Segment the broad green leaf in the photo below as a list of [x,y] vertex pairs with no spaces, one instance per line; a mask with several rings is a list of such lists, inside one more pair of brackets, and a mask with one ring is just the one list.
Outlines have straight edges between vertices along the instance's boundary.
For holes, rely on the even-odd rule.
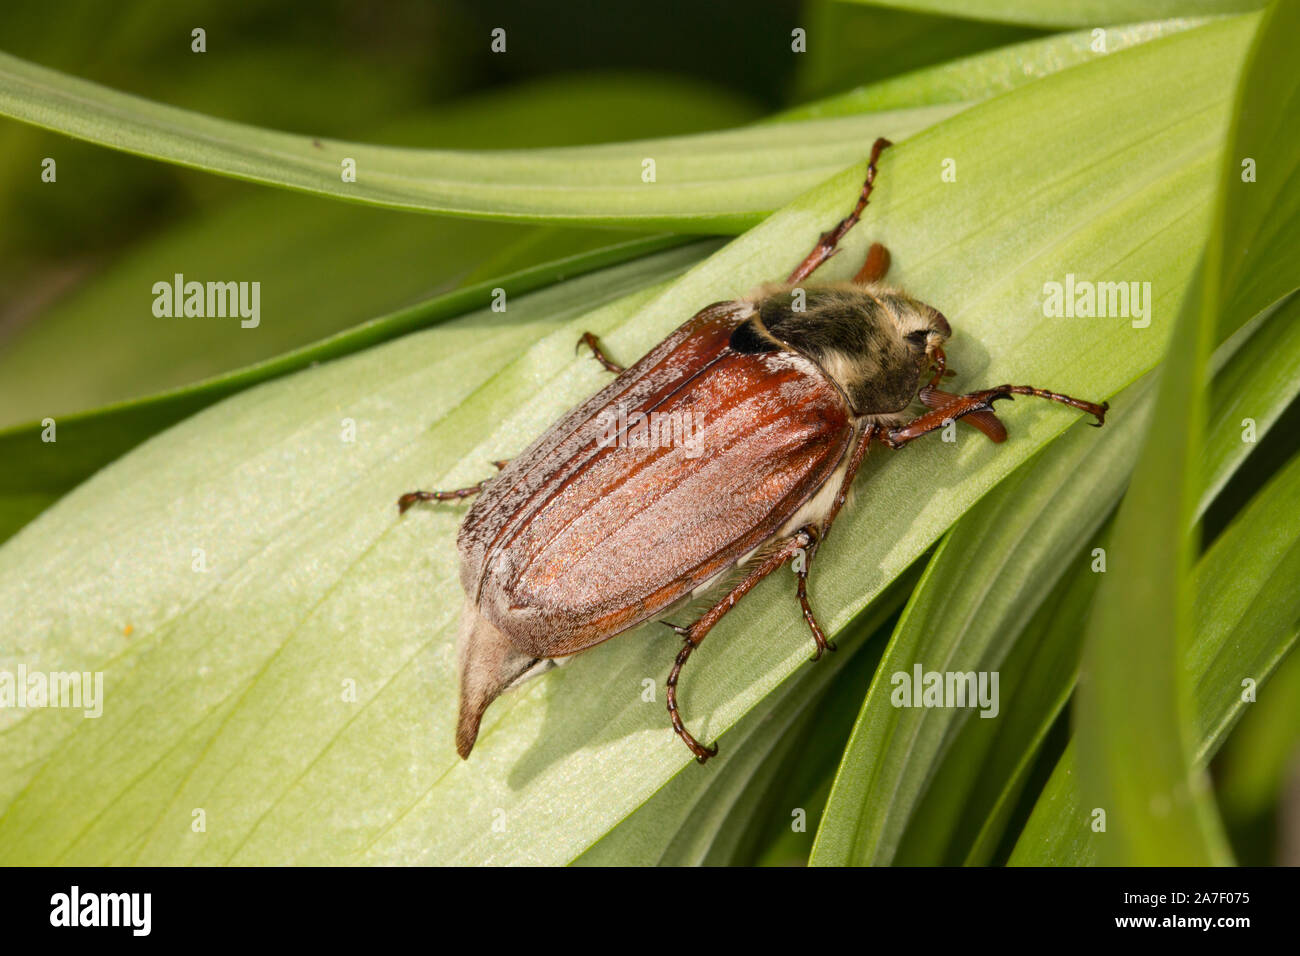
[[[48,426],[37,422],[0,431],[0,455],[13,464],[0,472],[0,541],[7,537],[73,487],[150,436],[215,403],[248,387],[390,340],[473,309],[490,300],[496,287],[505,290],[508,298],[613,263],[625,261],[679,243],[674,237],[623,240],[584,254],[565,257],[470,286],[365,323],[321,341],[192,386],[141,400],[55,419],[57,445],[51,446],[42,440]],[[696,243],[696,256],[701,258],[714,243]]]
[[[1300,513],[1293,505],[1300,492],[1300,456],[1296,456],[1255,498],[1201,558],[1195,572],[1198,630],[1181,663],[1194,689],[1197,717],[1193,758],[1197,767],[1204,768],[1246,708],[1244,680],[1249,679],[1264,693],[1270,692],[1266,681],[1293,648],[1300,633],[1300,559]],[[1080,794],[1080,769],[1075,745],[1072,741],[1059,761],[1015,847],[1010,862],[1014,865],[1087,865],[1104,860],[1102,845],[1113,837],[1112,815],[1108,814],[1106,833],[1093,832],[1093,810]]]
[[[287,192],[236,205],[207,220],[184,224],[149,240],[36,319],[0,352],[0,427],[65,415],[177,389],[262,362],[343,331],[368,318],[396,311],[449,291],[480,262],[500,252],[504,244],[545,228],[435,219],[335,203]],[[241,317],[159,318],[153,312],[155,282],[172,284],[177,273],[189,281],[243,281],[259,283],[257,326],[243,327]],[[606,247],[633,237],[583,230],[589,247]]]
[[[618,359],[640,355],[697,308],[786,273],[859,193],[862,165],[854,164],[663,289],[649,288],[655,260],[515,299],[506,315],[482,311],[239,393],[159,435],[96,475],[0,548],[0,602],[10,623],[5,666],[38,659],[43,669],[107,671],[104,717],[84,721],[63,710],[24,711],[0,736],[0,852],[8,862],[55,858],[62,862],[560,862],[585,850],[690,763],[690,754],[639,698],[643,678],[663,679],[676,643],[653,627],[609,643],[496,702],[471,760],[461,763],[452,750],[454,635],[461,602],[453,540],[461,508],[426,509],[396,519],[394,495],[411,488],[473,482],[606,380],[598,365],[573,353],[578,332],[592,329]],[[1157,364],[1188,281],[1187,235],[1203,235],[1229,106],[1227,91],[1256,18],[1208,25],[1052,76],[975,107],[887,152],[870,211],[826,270],[827,279],[851,275],[873,239],[895,252],[895,280],[946,312],[956,329],[949,354],[963,386],[1020,380],[1099,397],[1114,395]],[[824,627],[837,634],[978,499],[1076,420],[1059,406],[1019,402],[1005,413],[1013,437],[1004,445],[923,443],[867,461],[856,496],[818,557],[811,586]],[[707,739],[728,730],[808,659],[807,633],[777,580],[742,602],[694,656],[682,683],[685,719]],[[1152,280],[1151,326],[1133,329],[1130,318],[1067,320],[1042,315],[1043,281],[1067,274]],[[972,175],[945,185],[935,174],[943,157],[957,155]],[[583,309],[624,281],[641,292],[586,315]],[[662,254],[656,268],[692,261],[690,249]],[[341,442],[344,417],[358,423],[357,442]],[[190,830],[195,807],[207,811],[207,833]],[[200,548],[207,572],[192,571]],[[355,680],[357,703],[342,697]]]
[[[662,246],[663,242],[635,243],[633,234],[429,218],[261,190],[256,198],[168,231],[131,252],[40,316],[0,352],[0,425],[49,417],[72,426],[77,454],[58,457],[58,472],[15,465],[0,481],[0,541],[81,479],[160,428],[228,393],[210,381],[185,389],[178,387],[244,366],[261,365],[221,376],[225,385],[245,386],[250,382],[375,341],[374,335],[342,336],[323,349],[308,349],[300,364],[277,360],[285,351],[458,284],[505,288],[510,294]],[[746,115],[744,108],[692,83],[607,75],[596,88],[564,77],[498,91],[385,126],[386,133],[400,140],[421,133],[464,147],[507,138],[513,143],[580,141],[628,134],[633,130],[683,130]],[[152,285],[177,273],[203,278],[259,280],[263,321],[256,329],[241,329],[238,320],[160,320],[152,314]],[[0,438],[24,448],[41,428],[30,426]],[[548,268],[522,285],[511,275],[541,265]],[[166,389],[168,393],[122,406],[122,401]],[[108,403],[115,407],[83,415],[80,409]],[[35,287],[49,282],[43,272],[32,277]],[[27,189],[39,192],[44,185],[33,179]],[[418,326],[399,322],[400,332]]]
[[1052,28],[1087,26],[1110,22],[1127,22],[1185,16],[1238,13],[1263,7],[1267,0],[1053,0],[1047,3],[1040,0],[851,0],[913,11]]
[[[1207,364],[1218,334],[1222,306],[1234,288],[1224,266],[1224,248],[1250,234],[1249,218],[1226,223],[1226,209],[1238,191],[1230,184],[1239,179],[1234,151],[1268,125],[1234,118],[1230,152],[1223,159],[1209,240],[1160,376],[1154,424],[1148,429],[1133,481],[1116,518],[1109,565],[1115,570],[1099,586],[1087,627],[1075,712],[1081,784],[1085,798],[1107,815],[1107,839],[1100,843],[1102,860],[1115,865],[1204,864],[1229,860],[1229,852],[1205,777],[1193,770],[1191,755],[1195,720],[1193,693],[1180,666],[1196,633],[1190,565],[1198,548],[1195,519],[1201,478],[1198,467],[1205,441]],[[1252,93],[1256,70],[1271,73],[1270,62],[1289,56],[1294,23],[1280,16],[1276,3],[1264,16],[1238,86],[1237,104]]]
[[[373,205],[508,220],[547,220],[575,224],[663,227],[692,232],[738,232],[865,153],[877,135],[900,139],[961,110],[961,103],[805,122],[798,129],[775,135],[765,127],[607,145],[509,151],[416,149],[347,142],[255,128],[141,99],[0,54],[0,114],[116,149],[225,175]],[[348,159],[355,166],[355,182],[343,181]]]
[[[899,705],[900,675],[919,699],[922,684],[913,678],[920,672],[997,674],[1038,604],[1064,573],[1087,574],[1087,563],[1066,563],[1088,542],[1121,493],[1133,463],[1133,445],[1148,415],[1145,383],[1139,383],[1115,399],[1108,426],[1098,431],[1080,422],[1050,447],[1005,479],[953,528],[931,560],[898,625],[865,698],[819,830],[812,863],[822,865],[863,865],[892,863],[912,813],[925,794],[932,773],[967,722],[1012,720],[1000,711],[1021,690],[1018,685],[995,687],[987,706],[933,708]],[[948,447],[954,455],[960,445],[988,441],[973,428]],[[960,791],[951,793],[954,802],[964,799]]]

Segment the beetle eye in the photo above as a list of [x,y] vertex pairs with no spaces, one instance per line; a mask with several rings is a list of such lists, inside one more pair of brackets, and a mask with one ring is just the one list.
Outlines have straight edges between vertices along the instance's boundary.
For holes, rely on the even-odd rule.
[[925,351],[928,341],[929,330],[921,329],[907,334],[905,337],[910,346],[918,351]]

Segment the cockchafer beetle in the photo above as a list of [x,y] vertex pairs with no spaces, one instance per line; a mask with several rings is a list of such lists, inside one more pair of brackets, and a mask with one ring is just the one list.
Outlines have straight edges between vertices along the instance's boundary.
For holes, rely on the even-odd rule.
[[[1007,437],[992,403],[1018,395],[1040,396],[1093,414],[1101,426],[1107,406],[1028,386],[1002,385],[957,396],[938,388],[947,371],[943,345],[952,333],[947,319],[935,309],[881,282],[889,267],[889,252],[875,243],[853,281],[799,285],[827,260],[867,206],[886,139],[874,143],[859,199],[851,213],[825,234],[783,284],[763,287],[747,298],[708,305],[632,366],[624,369],[605,356],[593,334],[580,339],[616,379],[554,425],[494,477],[458,491],[410,491],[397,501],[402,513],[416,501],[460,499],[480,494],[459,529],[460,573],[466,599],[459,640],[460,706],[455,745],[462,758],[469,757],[486,707],[504,691],[573,655],[709,594],[717,598],[691,626],[667,625],[685,640],[667,679],[667,705],[673,728],[701,763],[718,752],[686,731],[675,694],[681,670],[694,649],[737,601],[798,553],[796,595],[820,656],[833,646],[817,623],[807,595],[808,568],[844,502],[871,443],[897,448],[956,419],[964,420],[998,443]],[[644,422],[655,412],[668,423],[686,416],[701,426],[695,441],[609,441],[611,415]],[[908,411],[917,400],[929,410],[914,417]]]

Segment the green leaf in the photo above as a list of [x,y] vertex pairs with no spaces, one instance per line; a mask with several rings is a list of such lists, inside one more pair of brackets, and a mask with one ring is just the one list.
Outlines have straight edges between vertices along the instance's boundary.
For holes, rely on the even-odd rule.
[[[380,242],[340,243],[329,233],[338,228],[357,238],[366,222],[392,222],[379,212],[316,205],[296,196],[273,196],[223,214],[207,228],[181,227],[113,270],[102,282],[46,314],[30,336],[10,345],[0,360],[0,397],[12,420],[58,414],[60,427],[73,429],[77,455],[63,455],[36,468],[19,467],[0,477],[0,541],[7,537],[89,474],[165,426],[242,387],[380,339],[363,335],[341,337],[320,350],[314,348],[192,388],[66,419],[61,412],[216,372],[213,362],[229,365],[232,342],[250,359],[249,347],[270,356],[266,334],[240,334],[193,349],[193,324],[171,325],[185,333],[185,360],[157,363],[158,322],[149,314],[151,349],[128,349],[125,360],[99,362],[101,352],[120,350],[120,324],[99,322],[102,313],[124,314],[125,303],[141,301],[137,290],[157,280],[155,258],[166,256],[168,273],[186,270],[184,262],[203,260],[205,274],[225,260],[230,274],[246,274],[241,262],[273,258],[281,268],[287,260],[276,233],[248,224],[272,202],[271,219],[296,222],[300,239],[290,260],[310,265],[310,282],[272,283],[267,293],[270,312],[277,293],[288,292],[282,310],[306,316],[314,328],[327,329],[351,298],[319,280],[322,248],[333,257],[339,248],[350,248],[348,265],[385,286],[383,296],[398,295],[425,274],[408,268],[393,273],[391,247],[412,244],[406,255],[417,254],[417,237],[432,236],[443,251],[423,255],[441,275],[453,274],[506,232],[502,226],[449,222],[433,228],[416,219],[386,225]],[[590,121],[551,123],[542,135],[536,117],[554,113],[554,98],[579,106],[582,116],[601,115],[631,97],[640,97],[639,122],[666,123],[654,104],[683,97],[675,88],[646,101],[634,81],[606,77],[603,93],[560,80],[488,95],[418,123],[461,145],[474,145],[499,132],[483,125],[484,110],[512,136],[580,137]],[[1079,37],[1051,38],[869,88],[831,108],[837,114],[863,112],[874,88],[883,90],[881,101],[901,107],[977,99],[1084,60]],[[638,246],[616,243],[593,257],[575,258],[591,249],[595,234],[533,230],[474,269],[464,283],[488,282],[547,261],[575,256],[567,274],[628,257]],[[1121,31],[1117,44],[1138,43],[1185,27],[1180,23],[1141,26]],[[39,425],[0,433],[0,447],[20,452],[40,437]],[[688,112],[676,111],[676,122],[697,122],[724,109],[693,97]],[[79,356],[92,363],[74,374],[55,374]],[[106,336],[102,346],[67,350],[68,336],[85,343]],[[409,140],[415,120],[390,127],[396,137]],[[542,280],[521,284],[499,280],[511,295]],[[432,318],[449,314],[441,305],[429,305]],[[217,327],[208,323],[196,332],[214,334]],[[278,333],[274,345],[291,344]],[[381,263],[363,261],[378,252]],[[372,308],[385,300],[369,297]],[[605,122],[604,132],[621,128]],[[402,330],[420,325],[398,322]]]
[[[1082,629],[1101,576],[1091,573],[1062,577],[1055,592],[1041,604],[1001,670],[1004,686],[1018,688],[1010,700],[1004,727],[985,729],[985,722],[969,721],[931,785],[926,802],[922,804],[905,835],[898,859],[940,858],[938,851],[927,854],[930,844],[929,824],[937,817],[949,836],[944,863],[986,866],[996,860],[1026,788],[1074,689],[1083,636]],[[956,823],[943,821],[950,786],[972,777],[969,802],[961,806]],[[1109,547],[1109,521],[1075,559],[1072,567],[1090,566],[1097,558],[1095,548]],[[985,756],[981,766],[973,766],[975,754]],[[990,744],[983,739],[985,734],[996,735]]]
[[[990,758],[969,730],[959,739],[931,787],[931,794],[963,793],[963,825],[952,842],[967,863],[990,863],[1029,769],[1033,751],[1017,742],[1024,738],[1041,743],[1074,688],[1084,623],[1100,576],[1088,573],[1064,584],[1066,594],[1043,603],[1036,621],[1016,645],[1034,648],[1024,677],[1013,663],[1003,666],[1003,682],[1027,688],[1012,703],[1017,718],[1008,720],[1011,735],[997,738]],[[1300,395],[1300,341],[1295,334],[1300,299],[1292,298],[1283,309],[1274,310],[1220,347],[1213,363],[1218,369],[1211,387],[1213,413],[1208,431],[1198,513],[1203,512],[1230,475],[1257,445],[1241,440],[1240,415],[1248,413],[1258,418],[1258,439],[1266,436],[1285,408]],[[1037,838],[1057,848],[1088,835],[1074,813],[1077,803],[1070,803],[1067,815],[1055,819],[1057,836],[1030,838],[1016,850],[1021,861],[1033,860],[1031,848]],[[924,804],[908,832],[922,836],[943,826],[943,807],[928,813]],[[1058,770],[1048,791],[1056,792],[1071,779],[1073,765]],[[1034,832],[1043,834],[1046,811],[1039,810]],[[968,852],[960,835],[978,830]],[[1068,862],[1070,856],[1043,857],[1042,862]],[[979,763],[977,780],[969,782],[971,763]],[[992,802],[981,795],[990,790],[998,791]],[[970,722],[976,735],[982,730],[981,722]],[[1108,540],[1097,543],[1109,549]],[[982,811],[991,803],[992,813]],[[963,862],[960,856],[947,862]]]
[[[38,317],[0,352],[0,426],[72,413],[184,387],[263,362],[345,330],[372,316],[381,316],[454,289],[475,266],[530,233],[542,233],[546,228],[432,219],[318,200],[297,194],[281,194],[236,205],[207,220],[164,231]],[[241,318],[159,318],[152,313],[155,282],[172,283],[176,273],[191,281],[242,279],[259,282],[259,320],[256,327],[241,328]],[[588,248],[600,249],[635,238],[583,230]],[[542,262],[568,256],[541,248]],[[273,223],[293,223],[291,231],[272,227]]]
[[[1205,437],[1207,368],[1226,294],[1223,253],[1250,219],[1228,226],[1224,214],[1236,191],[1229,184],[1239,177],[1235,156],[1231,150],[1224,158],[1209,241],[1192,291],[1184,305],[1161,375],[1154,423],[1148,431],[1132,484],[1116,518],[1109,564],[1113,571],[1099,586],[1087,630],[1076,709],[1079,768],[1084,797],[1107,815],[1107,838],[1100,842],[1102,860],[1114,865],[1206,864],[1230,858],[1206,779],[1193,771],[1191,757],[1195,710],[1190,686],[1180,665],[1196,631],[1190,570],[1197,548],[1195,524],[1200,478],[1198,467]],[[1290,57],[1291,24],[1278,17],[1276,4],[1263,18],[1238,91],[1238,104],[1252,92],[1252,75],[1275,58]],[[1230,142],[1236,149],[1242,122],[1235,118]],[[1261,126],[1257,121],[1243,130],[1249,136]]]
[[1266,0],[1055,0],[1047,4],[1038,0],[850,0],[864,3],[914,11],[1051,28],[1089,26],[1104,23],[1117,23],[1185,16],[1238,13],[1263,7]]
[[[875,136],[903,138],[962,109],[960,103],[806,122],[798,130],[775,134],[765,127],[608,145],[505,151],[415,149],[346,142],[255,128],[136,98],[0,53],[0,114],[116,149],[224,175],[372,205],[506,220],[561,221],[567,224],[630,225],[696,232],[738,232],[862,155]],[[355,162],[355,182],[342,181],[345,159]],[[654,160],[654,181],[646,181],[646,160]]]
[[[34,319],[0,351],[0,425],[54,416],[79,454],[58,456],[58,470],[17,466],[0,478],[0,541],[71,487],[149,435],[230,392],[219,386],[243,387],[276,369],[279,373],[377,341],[373,335],[342,336],[324,349],[308,349],[300,362],[275,360],[286,352],[376,315],[463,284],[505,288],[509,294],[658,248],[673,240],[636,241],[631,233],[428,218],[280,192],[259,196],[171,229],[130,252]],[[385,126],[388,134],[402,140],[418,134],[466,146],[501,140],[503,124],[512,143],[577,141],[641,130],[683,129],[746,115],[741,107],[718,99],[699,84],[606,75],[597,85],[559,78],[498,91]],[[161,320],[152,314],[152,286],[179,273],[198,279],[248,277],[260,282],[262,322],[256,329],[241,329],[238,320]],[[27,449],[43,429],[32,425],[0,435],[0,446]],[[110,403],[115,407],[66,419],[63,413]],[[395,335],[419,325],[381,319],[369,329],[396,324]],[[427,305],[431,318],[448,314],[444,303]],[[49,283],[39,272],[31,278],[34,289]],[[532,278],[521,284],[513,274],[532,270]],[[45,185],[34,180],[28,189],[38,194]],[[141,403],[127,401],[164,390]]]
[[[1260,440],[1269,433],[1300,390],[1300,295],[1293,295],[1264,316],[1259,329],[1252,324],[1240,332],[1248,337],[1241,349],[1230,350],[1231,340],[1215,354],[1217,360],[1222,354],[1224,365],[1216,373],[1211,385],[1207,432],[1201,467],[1201,491],[1195,513],[1199,519]],[[1254,440],[1245,440],[1248,429]]]
[[[1223,252],[1239,235],[1224,228],[1224,205],[1232,196],[1236,173],[1235,150],[1226,155],[1210,243],[1164,371],[1155,428],[1148,438],[1138,476],[1119,516],[1111,566],[1143,569],[1103,581],[1090,618],[1084,672],[1093,671],[1080,690],[1078,760],[1073,746],[1063,755],[1013,855],[1013,862],[1073,859],[1096,854],[1109,861],[1156,862],[1222,859],[1226,852],[1210,802],[1191,768],[1193,740],[1208,746],[1195,720],[1208,706],[1203,698],[1193,698],[1186,671],[1177,663],[1196,653],[1190,642],[1206,640],[1207,619],[1224,613],[1223,608],[1201,606],[1205,584],[1193,608],[1186,566],[1191,546],[1186,536],[1208,497],[1200,492],[1201,470],[1191,467],[1202,444],[1203,372],[1223,301],[1231,301],[1232,287],[1223,285]],[[1297,11],[1273,7],[1264,18],[1240,90],[1251,90],[1251,72],[1284,55]],[[1088,788],[1081,800],[1107,813],[1106,839],[1091,841],[1079,808],[1078,787]],[[1285,634],[1257,628],[1240,651],[1269,659]],[[1146,730],[1138,736],[1127,731],[1135,722]],[[1258,124],[1236,124],[1234,130],[1258,128]],[[1143,635],[1136,643],[1124,635]]]
[[[9,713],[0,744],[0,854],[8,862],[556,862],[571,859],[624,819],[691,761],[689,753],[639,697],[643,678],[662,680],[676,645],[652,627],[601,647],[504,698],[489,711],[473,759],[461,763],[452,749],[454,637],[461,598],[453,539],[461,508],[395,514],[394,496],[410,488],[472,483],[606,380],[598,365],[573,353],[577,334],[590,328],[620,360],[642,354],[696,309],[786,273],[859,193],[861,163],[830,179],[662,290],[645,285],[695,255],[689,248],[513,300],[508,315],[482,311],[238,393],[158,436],[96,475],[0,548],[0,607],[7,609],[13,650],[2,666],[37,660],[46,669],[105,671],[105,714],[91,721],[58,709]],[[1206,232],[1216,150],[1227,126],[1230,84],[1256,18],[1207,25],[1054,75],[977,106],[887,152],[869,213],[826,268],[826,279],[851,275],[873,239],[894,251],[895,280],[947,313],[956,329],[949,354],[962,386],[1024,380],[1098,398],[1115,394],[1157,364],[1189,277],[1186,237]],[[1046,403],[1019,402],[1005,413],[1012,437],[1005,445],[920,443],[897,455],[873,455],[812,574],[812,595],[824,627],[837,634],[985,493],[1070,426],[1076,415]],[[725,732],[807,661],[809,640],[786,581],[769,581],[735,609],[697,653],[681,684],[685,720],[706,739]],[[1070,273],[1151,280],[1155,294],[1150,328],[1132,328],[1129,318],[1077,321],[1042,316],[1042,281]],[[952,155],[968,174],[942,184],[936,170]],[[357,442],[340,441],[345,417],[358,423]],[[641,291],[589,313],[621,287]],[[204,808],[207,832],[192,831],[192,810]],[[191,570],[201,548],[207,572]],[[342,697],[355,680],[357,703]]]
[[[1252,501],[1198,562],[1195,575],[1198,629],[1193,643],[1183,656],[1182,667],[1193,688],[1197,718],[1192,756],[1197,769],[1205,767],[1246,707],[1242,681],[1248,678],[1261,688],[1300,638],[1300,591],[1294,584],[1300,577],[1300,513],[1293,505],[1300,492],[1300,456],[1294,457]],[[1080,791],[1080,769],[1075,745],[1072,741],[1059,761],[1012,853],[1012,865],[1088,865],[1104,860],[1102,844],[1114,836],[1109,813],[1106,834],[1092,832],[1093,815]]]
[[[966,851],[959,835],[956,842],[967,863],[989,863],[1032,764],[1030,759],[1065,704],[1075,684],[1083,628],[1100,576],[1086,573],[1063,585],[1066,591],[1055,605],[1048,600],[1038,614],[1044,619],[1027,629],[1026,654],[1033,653],[1023,677],[1010,663],[1002,668],[1004,687],[1017,680],[1024,689],[1011,704],[1015,717],[1008,717],[1009,734],[996,740],[993,756],[980,762],[978,777],[967,789],[964,778],[954,779],[951,771],[931,784],[931,793],[967,793],[961,812],[979,833]],[[1228,341],[1215,354],[1216,375],[1211,388],[1214,410],[1206,440],[1207,462],[1198,508],[1203,511],[1221,486],[1220,477],[1240,465],[1254,445],[1241,441],[1240,419],[1230,410],[1244,408],[1259,418],[1258,437],[1263,439],[1284,409],[1300,394],[1300,340],[1295,334],[1298,301],[1290,302],[1288,310],[1272,312],[1263,323],[1249,326],[1250,337]],[[959,774],[984,750],[967,734],[958,740],[942,772],[954,763]],[[923,807],[908,832],[921,837],[941,828],[940,821],[925,816]],[[994,789],[996,796],[987,803],[980,794]],[[976,734],[982,729],[981,722],[971,721]],[[1109,551],[1109,540],[1095,542]],[[987,815],[980,809],[991,804],[994,809]],[[1018,741],[1033,740],[1032,749]],[[1006,774],[1000,769],[1009,765],[1014,769]]]
[[[1293,261],[1300,244],[1300,142],[1300,74],[1293,61],[1294,40],[1300,33],[1300,5],[1289,0],[1277,0],[1267,14],[1259,35],[1264,46],[1257,50],[1242,80],[1234,116],[1233,144],[1223,178],[1222,245],[1222,305],[1218,317],[1218,335],[1222,338],[1239,328],[1246,320],[1300,287],[1300,273]],[[1290,268],[1276,268],[1277,263],[1290,261]]]
[[[383,213],[315,205],[298,196],[273,196],[223,214],[207,231],[184,227],[154,243],[108,275],[103,282],[46,315],[30,336],[8,347],[0,361],[0,397],[11,418],[56,416],[75,453],[14,468],[0,477],[0,541],[85,478],[150,435],[242,387],[382,339],[362,332],[191,388],[65,419],[61,412],[217,371],[210,363],[228,364],[231,339],[194,350],[190,323],[172,326],[185,332],[186,360],[158,363],[155,332],[150,333],[151,349],[128,349],[125,360],[100,362],[100,352],[120,350],[120,324],[99,322],[102,313],[123,314],[124,302],[140,300],[138,290],[157,281],[155,258],[166,256],[169,275],[190,260],[204,262],[204,273],[228,259],[230,274],[246,274],[239,262],[272,256],[282,266],[286,256],[275,248],[276,232],[249,228],[248,219],[275,202],[272,219],[297,222],[301,238],[294,261],[307,263],[312,279],[320,274],[319,242],[331,257],[341,248],[329,224],[355,235]],[[836,114],[863,112],[874,88],[883,90],[881,101],[901,107],[977,99],[1084,60],[1079,37],[1039,41],[857,92],[862,101],[845,100],[832,108]],[[587,116],[640,93],[606,77],[607,94],[560,80],[490,95],[421,122],[443,138],[468,146],[482,141],[495,127],[482,127],[485,108],[516,137],[527,136],[557,96]],[[503,226],[447,222],[429,232],[422,220],[386,227],[381,242],[348,243],[351,267],[385,283],[385,296],[399,293],[425,274],[407,269],[392,274],[391,246],[407,243],[431,234],[446,251],[423,256],[444,275],[453,274],[502,234]],[[560,257],[581,255],[591,247],[590,234],[534,230],[466,275],[465,284],[497,282],[511,295],[544,281],[545,269],[525,283],[495,278]],[[323,281],[295,282],[283,310],[309,314],[314,327],[326,329],[350,299]],[[627,257],[639,248],[629,242],[567,264],[568,274]],[[40,425],[0,433],[0,448],[19,455],[39,439]],[[1177,23],[1141,26],[1121,31],[1116,43],[1137,43],[1184,27]],[[642,105],[637,115],[642,122],[663,123],[654,103],[681,96],[673,89]],[[570,118],[544,134],[550,137],[579,136],[586,127]],[[76,374],[53,374],[73,358],[88,358],[92,365]],[[682,122],[697,121],[724,108],[693,105]],[[264,335],[235,335],[238,347],[264,349]],[[99,348],[65,349],[69,335],[84,343],[110,336]],[[405,331],[426,323],[380,320],[370,330],[391,326]],[[447,303],[429,304],[429,322],[449,314]],[[412,122],[392,126],[394,136],[410,138]],[[384,265],[355,260],[379,252]],[[274,283],[267,291],[269,305],[282,286]],[[157,322],[150,313],[146,323],[156,331]]]
[[[1100,534],[1067,561],[1027,563],[1019,550],[1009,560],[1031,566],[1016,575],[1006,574],[999,560],[968,561],[969,553],[1001,554],[998,548],[981,545],[979,532],[1003,534],[1031,523],[1038,517],[1029,499],[1023,514],[1015,509],[1012,488],[1041,479],[1028,475],[1007,480],[955,524],[926,579],[931,591],[929,617],[909,619],[908,637],[933,650],[955,627],[950,603],[983,597],[980,615],[967,615],[958,652],[976,657],[976,649],[996,640],[1015,643],[999,667],[1003,711],[997,720],[966,719],[953,736],[929,729],[943,745],[942,756],[929,764],[923,789],[888,861],[911,865],[991,862],[1037,753],[1074,688],[1083,627],[1100,575],[1082,572],[1095,562],[1094,547],[1110,548]],[[1259,418],[1257,437],[1263,438],[1281,413],[1300,392],[1300,337],[1296,336],[1295,301],[1222,346],[1214,358],[1219,370],[1211,389],[1224,409],[1213,418],[1206,447],[1217,450],[1213,474],[1230,473],[1255,445],[1241,441],[1239,419],[1243,408]],[[1060,490],[1061,508],[1070,508],[1082,487],[1105,512],[1116,498],[1083,477],[1091,463],[1083,464],[1078,479]],[[1126,392],[1137,419],[1149,415],[1151,385],[1146,378]],[[1010,605],[996,598],[1004,579],[1019,581],[1026,574],[1031,586],[1017,585],[1016,600]],[[1046,472],[1051,457],[1064,451],[1059,441],[1023,468]],[[1125,450],[1103,443],[1100,450],[1120,455],[1130,471],[1137,452],[1130,438]],[[1038,550],[1057,546],[1040,527],[1028,536]],[[1219,483],[1208,472],[1200,499],[1203,508],[1213,497]],[[881,814],[898,813],[903,797],[896,793],[891,801],[879,801]],[[1057,538],[1075,538],[1075,528],[1055,521]],[[865,759],[881,765],[887,756],[867,749]],[[1030,612],[1034,618],[1019,632],[1013,623]],[[917,605],[927,598],[918,591],[913,600]],[[1046,596],[1052,580],[1058,580],[1054,593]]]

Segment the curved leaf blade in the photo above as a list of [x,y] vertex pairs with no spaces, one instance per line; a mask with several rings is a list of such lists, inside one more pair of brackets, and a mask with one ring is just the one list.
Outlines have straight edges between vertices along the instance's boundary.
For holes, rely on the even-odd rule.
[[[344,142],[252,127],[140,99],[0,53],[0,114],[115,149],[202,170],[344,200],[418,211],[500,219],[664,228],[690,232],[739,232],[862,155],[865,145],[881,134],[901,139],[959,111],[963,106],[947,104],[810,122],[778,138],[766,127],[617,144],[508,151],[414,149]],[[355,169],[355,182],[342,178],[349,159]],[[654,177],[648,180],[645,160],[654,160]]]

